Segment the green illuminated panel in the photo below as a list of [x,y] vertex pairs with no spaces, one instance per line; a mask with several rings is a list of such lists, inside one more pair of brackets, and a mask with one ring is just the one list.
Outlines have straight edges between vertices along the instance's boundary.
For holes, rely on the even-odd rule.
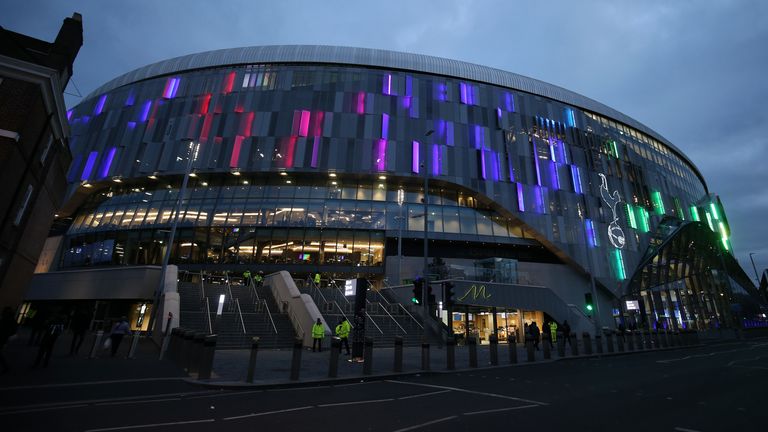
[[611,149],[614,156],[614,157],[619,158],[619,155],[617,145],[615,141],[616,140],[611,140]]
[[715,231],[714,225],[713,224],[712,219],[709,212],[706,212],[706,218],[709,226],[712,231]]
[[662,198],[660,192],[656,191],[653,191],[651,195],[652,200],[657,214],[661,215],[665,214],[665,210]]
[[617,249],[613,251],[614,264],[616,271],[617,279],[622,280],[626,279],[624,264],[622,255],[621,250]]
[[685,220],[685,216],[681,206],[680,201],[676,196],[674,199],[677,215],[681,220]]
[[719,220],[720,219],[717,207],[718,206],[714,203],[710,203],[710,206],[712,211],[712,215],[715,220]]
[[694,221],[700,221],[699,213],[698,212],[698,208],[695,206],[691,206],[690,209],[691,216]]
[[637,225],[635,217],[633,207],[629,204],[625,204],[628,217],[628,221],[631,228],[636,229],[637,229]]
[[636,210],[638,212],[636,213],[638,226],[641,232],[645,233],[649,231],[649,216],[647,211],[642,207],[637,207]]

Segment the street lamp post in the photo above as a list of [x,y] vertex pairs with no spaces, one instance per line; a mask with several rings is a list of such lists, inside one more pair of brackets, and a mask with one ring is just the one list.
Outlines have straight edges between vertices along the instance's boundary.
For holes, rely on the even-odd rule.
[[401,187],[397,192],[397,203],[399,207],[398,226],[398,256],[397,277],[397,281],[396,285],[400,285],[402,271],[401,267],[402,263],[402,228],[403,222],[402,209],[404,201],[404,191]]
[[752,256],[757,253],[749,253],[750,260],[752,264],[754,272],[755,272],[756,279],[757,285],[755,286],[759,286],[760,284],[760,280],[759,275],[756,269],[756,267]]
[[156,288],[153,304],[153,309],[148,327],[151,332],[159,309],[160,298],[164,290],[166,274],[171,252],[174,242],[179,219],[182,201],[185,194],[192,169],[193,164],[196,159],[200,144],[190,140],[188,148],[189,152],[185,174],[176,201],[171,228],[165,253],[162,260],[160,279]]
[[[424,217],[423,238],[424,236],[423,249],[423,273],[424,283],[425,283],[422,295],[423,299],[423,304],[427,313],[429,312],[428,299],[429,286],[428,261],[428,200],[429,194],[428,190],[429,166],[429,145],[425,139],[424,165],[424,196],[423,201]],[[430,130],[425,133],[424,137],[428,137],[434,133],[434,130]]]

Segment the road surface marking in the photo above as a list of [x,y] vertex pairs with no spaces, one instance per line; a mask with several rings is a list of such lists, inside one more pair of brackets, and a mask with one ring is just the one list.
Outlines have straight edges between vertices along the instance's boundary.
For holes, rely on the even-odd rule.
[[50,388],[80,386],[94,385],[115,384],[126,383],[141,382],[164,381],[181,381],[187,378],[185,377],[159,377],[157,378],[127,379],[125,380],[98,381],[67,383],[54,384],[32,385],[26,386],[4,387],[0,388],[0,391],[8,391],[29,389]]
[[412,430],[417,429],[434,424],[451,420],[457,418],[457,416],[449,416],[451,417],[447,417],[434,420],[424,423],[396,430],[392,432],[404,432]]
[[99,432],[121,430],[136,429],[145,428],[166,426],[181,425],[189,424],[206,423],[214,422],[216,419],[205,419],[201,420],[197,420],[174,422],[152,424],[136,425],[116,427],[106,428],[90,429],[84,432]]
[[245,415],[228,417],[223,418],[224,421],[228,421],[233,420],[245,418],[261,416],[280,413],[296,411],[310,409],[316,406],[304,406],[302,407],[291,408],[266,412],[254,413],[249,414]]
[[749,348],[733,349],[734,350],[717,351],[704,354],[696,354],[683,357],[679,358],[675,358],[664,360],[659,360],[655,363],[669,363],[697,358],[710,357],[715,355],[731,353],[744,351],[748,351],[768,345],[768,343],[753,344]]
[[428,396],[440,394],[449,392],[452,390],[441,390],[443,391],[439,391],[427,393],[418,394],[396,398],[399,400],[403,400],[415,398]]
[[369,381],[371,382],[367,382],[351,383],[334,385],[333,387],[345,387],[361,385],[368,384],[374,384],[379,382],[377,381]]
[[523,402],[531,403],[539,405],[549,405],[548,403],[544,402],[526,399],[503,395],[492,393],[482,392],[464,389],[455,387],[443,386],[427,384],[393,380],[385,380],[387,382],[406,385],[410,385],[441,389],[450,390],[472,394],[518,401]]
[[342,402],[338,403],[320,404],[316,407],[327,407],[338,406],[351,405],[360,404],[375,403],[393,401],[393,398],[386,398],[388,399],[366,400],[360,401]]
[[144,403],[164,402],[167,401],[178,401],[182,398],[165,398],[163,399],[153,399],[137,401],[127,401],[107,402],[97,403],[92,405],[98,406],[119,405],[137,404]]
[[530,405],[525,405],[521,406],[504,408],[487,410],[470,412],[465,413],[461,414],[467,416],[474,415],[491,413],[507,411],[514,410],[522,409],[533,408],[541,406],[541,405],[532,404]]
[[292,388],[286,388],[268,389],[265,391],[270,392],[294,391],[309,390],[320,389],[327,388],[331,388],[330,384],[325,386],[304,387]]
[[[112,398],[58,402],[24,405],[13,407],[7,407],[0,411],[0,416],[8,414],[14,414],[24,412],[43,411],[48,410],[78,408],[85,406],[113,402],[117,402],[132,403],[136,401],[142,401],[152,397],[154,401],[156,398],[183,397],[189,393],[168,393],[164,394],[146,395],[117,398]],[[209,393],[209,391],[203,391],[202,393]]]
[[53,407],[37,408],[27,409],[8,411],[1,412],[0,416],[7,415],[11,415],[27,413],[34,412],[48,411],[52,410],[63,409],[78,408],[87,407],[90,405],[84,404],[79,404],[77,405],[73,405]]
[[699,432],[701,431],[685,428],[679,427],[675,427],[674,429],[675,431],[684,432]]

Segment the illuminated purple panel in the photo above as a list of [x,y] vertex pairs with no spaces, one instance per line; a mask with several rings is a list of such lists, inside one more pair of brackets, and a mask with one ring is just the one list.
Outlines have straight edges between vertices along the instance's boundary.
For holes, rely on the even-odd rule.
[[90,118],[90,116],[84,115],[79,119],[82,123],[87,124],[89,122]]
[[541,186],[542,182],[541,181],[541,175],[540,171],[538,154],[537,149],[535,142],[532,142],[533,150],[533,156],[536,173],[537,181],[537,185]]
[[384,74],[383,87],[383,94],[390,95],[392,95],[392,75],[390,74],[386,74],[385,76]]
[[125,102],[125,106],[133,106],[135,102],[135,94],[133,90],[130,90],[128,94]]
[[499,107],[498,108],[497,106],[496,111],[497,118],[500,124],[502,117],[502,109]]
[[136,122],[127,122],[127,127],[132,130],[135,129],[136,125]]
[[313,143],[311,166],[313,168],[317,168],[318,164],[319,149],[320,143],[320,138],[319,136],[315,136]]
[[66,112],[67,120],[70,121],[73,113],[73,110],[69,110]]
[[411,105],[411,100],[413,99],[409,96],[404,96],[402,99],[402,107],[405,109],[410,109]]
[[571,165],[571,170],[572,178],[574,186],[574,192],[581,194],[583,193],[582,189],[580,176],[579,169],[576,165]]
[[169,99],[175,97],[178,87],[181,78],[169,78],[164,88],[163,97]]
[[543,188],[540,186],[536,186],[535,189],[536,207],[536,211],[540,213],[544,213],[544,211]]
[[484,135],[482,127],[478,125],[474,125],[474,145],[475,149],[483,149],[485,148],[484,141]]
[[454,126],[453,122],[449,121],[446,124],[446,144],[449,146],[454,146]]
[[585,228],[587,233],[588,241],[589,246],[593,247],[597,246],[594,227],[593,222],[591,219],[585,219]]
[[512,159],[511,155],[507,154],[507,159],[509,174],[509,180],[512,182],[516,181],[515,180]]
[[479,99],[479,87],[477,86],[471,85],[470,87],[469,85],[470,93],[470,104],[475,105]]
[[446,101],[447,99],[447,87],[445,83],[437,83],[436,86],[436,99],[439,101]]
[[100,172],[100,178],[104,178],[108,176],[115,154],[117,149],[114,147],[109,150],[105,159],[102,164]]
[[481,178],[485,180],[487,177],[486,172],[485,155],[485,151],[479,149],[478,154],[479,159],[480,157],[481,174]]
[[143,105],[140,117],[140,121],[142,122],[146,122],[152,105],[152,101],[151,100],[147,100]]
[[525,211],[524,199],[523,186],[521,183],[517,183],[517,191],[518,205],[518,209],[521,213]]
[[567,164],[569,163],[567,155],[566,145],[563,141],[558,139],[557,141],[558,145],[558,148],[560,152],[560,162],[563,163]]
[[500,177],[500,166],[501,164],[500,159],[501,155],[492,151],[491,150],[492,157],[493,155],[492,161],[493,167],[492,172],[494,181],[499,181]]
[[91,174],[95,164],[96,159],[99,153],[93,150],[89,155],[87,159],[86,164],[83,171],[81,175],[81,180],[88,180]]
[[505,93],[505,104],[506,110],[510,112],[514,112],[514,101],[513,97],[511,93]]
[[438,144],[432,144],[432,163],[431,167],[433,176],[438,176],[440,173],[440,150]]
[[99,115],[103,110],[107,98],[107,94],[102,94],[96,103],[93,114],[95,115]]
[[407,75],[406,78],[406,85],[405,92],[406,96],[411,96],[412,94],[412,77],[409,75]]
[[386,159],[387,139],[379,139],[376,144],[376,157],[375,166],[378,171],[386,171]]
[[364,114],[365,112],[365,96],[366,96],[365,92],[359,92],[357,96],[357,103],[356,110],[357,114]]
[[558,190],[560,189],[560,185],[558,175],[557,163],[553,162],[549,162],[550,168],[550,174],[551,178],[552,186],[554,190]]
[[446,133],[446,121],[441,119],[439,119],[434,121],[434,127],[435,133],[437,140],[442,141],[445,139]]
[[418,174],[419,172],[419,142],[417,141],[413,141],[412,144],[412,172]]
[[409,103],[409,114],[410,118],[414,118],[418,119],[419,117],[419,102],[418,104],[419,98],[417,97],[409,97],[410,102]]
[[381,138],[386,139],[384,140],[388,139],[389,119],[389,115],[383,112],[382,117],[382,125]]
[[467,84],[466,84],[462,82],[460,84],[460,97],[461,103],[466,104],[468,104],[468,97]]
[[551,160],[557,162],[557,159],[555,149],[554,140],[551,138],[550,138],[549,143],[550,151]]

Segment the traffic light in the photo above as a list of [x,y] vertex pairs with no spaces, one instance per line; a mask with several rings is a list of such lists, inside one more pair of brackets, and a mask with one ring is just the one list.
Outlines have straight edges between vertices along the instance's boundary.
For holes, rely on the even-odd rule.
[[585,293],[585,308],[587,313],[590,314],[594,311],[594,305],[593,298],[591,293]]
[[454,301],[455,292],[454,291],[454,284],[451,282],[445,282],[443,283],[444,291],[444,301],[447,306],[449,305],[453,305]]
[[423,279],[418,278],[413,281],[413,292],[411,300],[414,304],[420,304],[422,300],[423,296]]

